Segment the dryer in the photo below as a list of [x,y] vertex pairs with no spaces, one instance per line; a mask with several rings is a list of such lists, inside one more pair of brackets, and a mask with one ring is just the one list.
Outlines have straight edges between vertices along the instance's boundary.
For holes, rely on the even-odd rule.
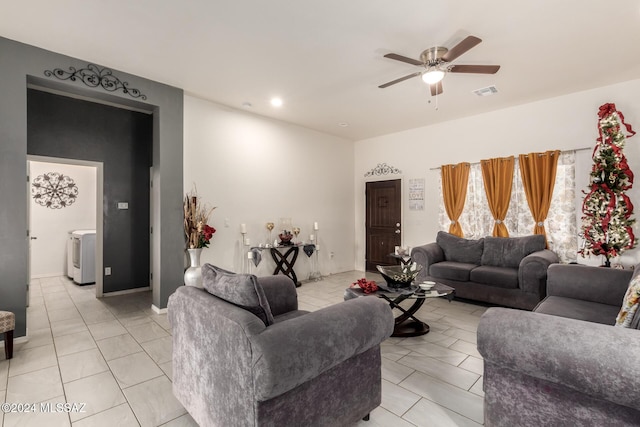
[[96,234],[96,230],[77,230],[72,232],[73,250],[73,278],[74,282],[81,285],[95,283],[96,279],[95,258]]

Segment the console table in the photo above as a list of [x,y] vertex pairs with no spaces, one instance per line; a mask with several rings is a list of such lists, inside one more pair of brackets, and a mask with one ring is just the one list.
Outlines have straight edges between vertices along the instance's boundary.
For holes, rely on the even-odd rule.
[[307,244],[297,243],[299,244],[273,246],[267,247],[253,247],[249,250],[253,253],[252,259],[255,266],[257,267],[261,260],[260,252],[268,249],[276,265],[273,274],[276,275],[281,273],[292,279],[296,286],[296,287],[300,287],[301,283],[298,279],[294,269],[295,264],[298,258],[300,248],[302,248],[305,254],[310,258],[316,250],[316,246],[313,244]]

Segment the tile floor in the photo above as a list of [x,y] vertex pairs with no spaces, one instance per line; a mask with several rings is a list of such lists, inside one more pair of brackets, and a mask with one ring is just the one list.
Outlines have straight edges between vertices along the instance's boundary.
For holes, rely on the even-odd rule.
[[[36,404],[34,412],[0,414],[0,424],[5,427],[16,426],[193,426],[197,425],[171,393],[171,332],[166,315],[155,314],[151,309],[151,294],[146,292],[96,299],[94,286],[77,286],[64,277],[33,280],[28,311],[29,340],[15,345],[13,359],[7,362],[0,351],[0,402]],[[383,388],[382,405],[371,413],[371,421],[358,423],[358,427],[393,426],[477,426],[483,424],[482,361],[476,349],[476,326],[486,307],[455,301],[450,303],[443,299],[429,299],[418,312],[420,318],[430,324],[431,332],[425,336],[412,338],[389,338],[382,346],[383,364],[382,368]],[[306,283],[298,288],[300,308],[312,311],[342,301],[344,288],[365,274],[354,271],[325,277],[322,281]],[[57,403],[84,404],[70,412],[46,412],[46,404],[55,409]],[[368,272],[367,277],[380,279]]]

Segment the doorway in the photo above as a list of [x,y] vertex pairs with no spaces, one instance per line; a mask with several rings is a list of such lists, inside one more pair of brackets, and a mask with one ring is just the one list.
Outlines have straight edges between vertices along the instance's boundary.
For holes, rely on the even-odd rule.
[[102,280],[102,294],[113,295],[117,292],[149,289],[150,269],[150,192],[149,169],[153,164],[152,154],[154,123],[154,115],[142,112],[32,88],[27,88],[27,153],[31,155],[70,159],[80,159],[103,163],[104,183],[99,211],[103,213],[103,220],[96,223],[103,227],[102,239],[102,266],[95,266]]
[[365,206],[366,210],[365,219],[365,237],[366,241],[365,264],[366,271],[377,272],[376,265],[395,265],[399,261],[389,255],[394,254],[395,246],[401,246],[402,237],[401,230],[402,200],[401,179],[383,181],[367,182],[365,192],[366,201]]
[[[96,297],[103,297],[103,279],[101,274],[103,263],[103,164],[99,162],[41,156],[27,155],[28,184],[27,195],[29,202],[27,210],[30,242],[28,256],[29,279],[34,278],[66,274],[67,262],[66,246],[68,238],[68,232],[72,229],[83,229],[88,228],[96,230],[95,266],[96,274]],[[74,166],[76,171],[76,179],[80,178],[85,185],[89,183],[94,188],[83,188],[78,196],[78,200],[65,208],[53,209],[37,206],[42,210],[34,211],[31,184],[42,169],[61,171],[74,170]],[[42,256],[40,249],[44,250],[47,255],[47,264],[43,265],[39,258],[34,269],[34,260]]]

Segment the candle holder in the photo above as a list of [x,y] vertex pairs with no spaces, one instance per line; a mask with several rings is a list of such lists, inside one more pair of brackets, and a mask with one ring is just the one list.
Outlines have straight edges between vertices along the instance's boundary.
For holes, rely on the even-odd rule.
[[[242,235],[241,244],[241,252],[244,252],[245,247],[246,243],[246,230],[242,229],[241,230],[241,237]],[[247,258],[243,256],[241,262],[241,272],[243,273],[247,272],[247,268],[245,268],[246,259],[244,258]]]
[[311,271],[309,275],[309,280],[318,281],[322,280],[322,278],[319,266],[319,253],[320,247],[318,243],[319,242],[318,235],[318,230],[317,223],[314,223],[314,229],[315,235],[310,235],[310,239],[312,243],[315,247],[314,254],[312,258],[312,262]]
[[272,232],[275,227],[275,224],[272,222],[267,222],[266,225],[266,227],[269,232],[269,239],[266,244],[265,247],[268,248],[272,247],[273,242],[272,237]]
[[252,270],[253,256],[254,255],[250,248],[247,252],[246,250],[246,254],[248,269],[248,274],[252,274]]

